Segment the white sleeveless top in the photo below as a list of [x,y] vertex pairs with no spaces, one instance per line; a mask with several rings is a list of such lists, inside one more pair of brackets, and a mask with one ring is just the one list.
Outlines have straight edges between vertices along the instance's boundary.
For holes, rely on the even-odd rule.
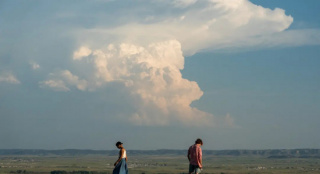
[[124,150],[122,157],[122,158],[126,158],[126,150]]

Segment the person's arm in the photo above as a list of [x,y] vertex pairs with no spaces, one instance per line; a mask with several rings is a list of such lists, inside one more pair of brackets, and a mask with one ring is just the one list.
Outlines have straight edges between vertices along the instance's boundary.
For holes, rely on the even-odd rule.
[[114,167],[115,166],[121,161],[123,153],[124,153],[124,150],[122,148],[119,153],[119,157],[118,160],[114,163]]
[[[125,158],[126,162],[127,162],[127,157],[128,155],[126,151],[126,160]],[[123,150],[125,151],[127,150]]]
[[187,157],[190,163],[190,157],[191,159],[190,155],[191,151],[190,153],[190,149],[189,147]]
[[202,150],[203,149],[199,148],[198,154],[198,158],[200,165],[199,163],[199,168],[202,169]]

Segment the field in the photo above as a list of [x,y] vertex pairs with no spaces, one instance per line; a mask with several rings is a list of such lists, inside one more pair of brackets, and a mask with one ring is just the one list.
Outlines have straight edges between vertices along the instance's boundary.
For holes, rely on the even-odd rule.
[[[39,156],[23,155],[19,156],[7,155],[0,155],[0,173],[35,173],[39,174],[46,173],[54,173],[53,170],[57,173],[105,173],[103,174],[112,173],[113,164],[117,157],[115,156],[94,155],[60,156],[53,155],[47,156]],[[275,159],[260,157],[256,157],[242,156],[238,157],[232,156],[206,156],[203,160],[204,165],[203,174],[297,174],[301,173],[316,174],[320,174],[320,159],[314,158],[297,158]],[[185,156],[144,155],[138,155],[129,157],[128,165],[130,174],[179,174],[188,172],[188,162]]]

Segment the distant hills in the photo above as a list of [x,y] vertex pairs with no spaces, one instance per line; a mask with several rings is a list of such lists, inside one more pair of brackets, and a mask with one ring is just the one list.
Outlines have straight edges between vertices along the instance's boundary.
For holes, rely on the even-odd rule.
[[[203,154],[209,156],[213,155],[214,156],[257,156],[269,158],[320,158],[320,149],[274,149],[270,150],[203,150]],[[118,155],[118,150],[87,150],[75,149],[53,150],[29,149],[0,149],[0,155],[33,155],[46,156],[50,155],[67,156],[92,155],[104,155],[113,156]],[[161,155],[165,156],[176,155],[187,155],[187,150],[178,150],[162,149],[160,150],[127,150],[128,155],[134,156],[151,155]]]

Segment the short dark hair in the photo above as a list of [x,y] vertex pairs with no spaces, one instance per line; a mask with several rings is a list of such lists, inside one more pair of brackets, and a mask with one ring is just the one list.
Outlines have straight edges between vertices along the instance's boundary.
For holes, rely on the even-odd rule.
[[199,144],[203,145],[203,141],[199,138],[195,141],[195,144]]
[[116,144],[116,146],[118,146],[124,143],[120,142],[119,140]]

